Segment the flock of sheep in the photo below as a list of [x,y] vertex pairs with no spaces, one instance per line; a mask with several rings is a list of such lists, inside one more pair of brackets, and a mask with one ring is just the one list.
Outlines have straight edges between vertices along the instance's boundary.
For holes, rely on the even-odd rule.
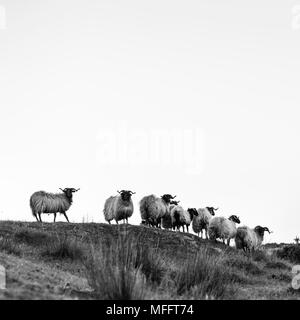
[[[140,202],[140,212],[142,220],[142,224],[150,227],[161,228],[180,231],[181,227],[184,233],[186,228],[187,233],[191,224],[194,232],[202,237],[205,230],[206,238],[214,241],[220,239],[229,246],[231,239],[235,239],[236,248],[246,251],[252,251],[258,249],[263,241],[265,231],[271,233],[267,227],[256,226],[253,230],[246,226],[236,228],[236,224],[240,223],[240,218],[232,214],[229,218],[221,217],[215,217],[215,212],[219,208],[207,207],[198,209],[194,208],[183,209],[179,204],[180,201],[175,201],[175,197],[167,193],[160,197],[153,195],[143,197]],[[41,217],[41,213],[54,214],[54,221],[55,223],[57,213],[63,214],[68,222],[69,222],[66,212],[70,207],[73,201],[73,194],[80,189],[69,188],[61,189],[62,193],[48,193],[44,191],[35,192],[30,199],[30,205],[33,214],[38,222],[42,222]],[[118,195],[109,197],[105,202],[103,213],[106,221],[110,224],[113,219],[117,222],[122,221],[128,223],[128,219],[133,215],[134,208],[131,196],[136,193],[128,190],[120,190]]]

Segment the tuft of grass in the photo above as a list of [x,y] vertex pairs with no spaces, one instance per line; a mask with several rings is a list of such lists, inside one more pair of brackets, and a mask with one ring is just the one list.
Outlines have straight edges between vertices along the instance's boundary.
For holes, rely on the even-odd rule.
[[161,268],[161,263],[157,257],[152,260],[155,254],[151,252],[150,248],[136,237],[130,234],[127,230],[123,231],[119,230],[117,239],[110,238],[108,245],[101,245],[96,250],[93,246],[91,249],[91,254],[85,262],[85,266],[89,283],[92,288],[97,299],[112,300],[140,300],[145,297],[146,281],[159,283],[163,277],[163,272]]
[[8,238],[0,238],[0,251],[4,252],[8,254],[12,254],[17,256],[21,256],[22,252],[18,244],[17,244],[12,240],[14,239]]
[[258,262],[265,262],[265,263],[269,262],[270,258],[266,253],[265,251],[261,250],[256,250],[252,252],[248,255],[252,258],[253,261]]
[[198,299],[226,299],[230,296],[232,299],[234,278],[230,272],[229,268],[224,263],[223,255],[220,256],[212,255],[206,247],[202,249],[194,254],[187,256],[186,260],[178,271],[175,277],[176,290],[178,295],[183,295],[187,296],[190,294],[194,296]]
[[69,240],[67,236],[63,237],[58,237],[54,241],[48,242],[45,246],[45,247],[41,253],[41,256],[55,259],[60,260],[69,259],[67,260],[75,261],[79,261],[83,259],[84,255],[84,251],[83,247],[78,244],[77,241],[73,240]]
[[257,262],[253,261],[251,255],[249,256],[239,252],[238,252],[234,254],[229,254],[228,256],[224,257],[224,259],[227,265],[231,268],[236,269],[250,275],[259,275],[264,274],[264,273],[263,269],[259,266]]
[[39,231],[36,231],[28,229],[22,229],[17,231],[14,235],[15,240],[18,242],[27,244],[31,246],[37,246],[35,247],[41,246],[53,241],[47,233]]

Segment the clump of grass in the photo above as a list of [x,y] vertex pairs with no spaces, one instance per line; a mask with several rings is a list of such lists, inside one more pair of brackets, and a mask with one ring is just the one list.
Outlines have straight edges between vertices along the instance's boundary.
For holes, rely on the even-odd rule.
[[19,242],[27,244],[31,246],[36,246],[36,247],[45,245],[54,240],[46,233],[40,231],[36,231],[28,229],[21,229],[14,234],[14,237],[17,242]]
[[260,262],[268,262],[270,261],[270,257],[267,255],[265,251],[261,250],[256,250],[252,252],[248,255],[251,257],[253,261]]
[[199,299],[225,299],[229,297],[230,294],[232,298],[233,288],[232,286],[235,281],[228,267],[224,263],[222,256],[212,255],[207,248],[203,248],[203,249],[194,254],[187,256],[186,261],[178,271],[175,277],[176,290],[178,295],[187,295],[191,294]]
[[22,252],[18,244],[17,244],[12,240],[14,239],[8,238],[0,238],[0,251],[4,252],[8,254],[12,254],[17,256],[21,256]]
[[234,254],[229,254],[228,256],[224,257],[224,259],[227,265],[231,268],[239,270],[251,275],[260,275],[264,273],[263,269],[254,261],[252,260],[251,256],[248,256],[242,253],[236,253]]
[[87,273],[87,277],[91,286],[94,290],[95,295],[98,299],[113,300],[130,300],[134,299],[139,300],[144,299],[147,282],[156,283],[160,283],[163,277],[162,263],[157,256],[153,259],[156,254],[142,241],[127,231],[122,233],[119,228],[118,239],[111,238],[108,245],[100,245],[98,249],[92,248],[90,258],[85,261],[85,266]]
[[45,247],[41,253],[41,256],[55,259],[62,260],[67,259],[73,261],[79,261],[83,259],[84,255],[84,251],[83,247],[78,244],[75,240],[69,240],[67,236],[63,237],[58,237],[52,241],[47,243]]
[[288,245],[277,251],[277,255],[279,258],[288,260],[294,263],[300,263],[300,245],[295,244],[293,245]]

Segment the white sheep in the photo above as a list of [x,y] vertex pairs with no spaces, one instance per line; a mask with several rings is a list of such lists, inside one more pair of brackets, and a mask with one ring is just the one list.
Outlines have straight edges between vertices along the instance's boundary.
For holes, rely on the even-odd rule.
[[169,209],[165,215],[162,219],[162,226],[163,228],[168,230],[170,229],[174,229],[173,221],[172,220],[171,216],[171,212],[174,207],[178,206],[178,205],[180,201],[178,201],[174,200],[170,201]]
[[156,195],[151,195],[143,197],[140,202],[140,211],[142,220],[148,225],[155,227],[161,227],[161,221],[164,216],[169,213],[169,211],[170,201],[176,197],[169,194],[164,194],[164,195],[160,197],[154,196]]
[[225,245],[225,239],[227,239],[227,243],[228,247],[230,244],[230,240],[236,236],[237,231],[236,227],[236,223],[239,224],[240,220],[237,216],[233,215],[227,219],[224,217],[215,217],[210,220],[208,231],[209,237],[209,239],[216,241],[217,238],[223,239],[222,240]]
[[128,218],[132,216],[134,209],[133,203],[131,197],[131,196],[136,193],[128,190],[120,190],[122,191],[118,191],[119,195],[109,197],[105,202],[103,213],[104,213],[105,220],[110,224],[113,219],[115,220],[118,225],[118,221],[123,220],[124,223],[128,223]]
[[237,233],[235,237],[235,242],[237,250],[238,249],[243,249],[245,252],[257,250],[261,245],[264,239],[264,233],[265,231],[269,232],[270,235],[271,231],[266,227],[257,226],[253,229],[252,229],[246,226],[242,226],[242,227],[237,228]]
[[198,211],[198,216],[195,216],[192,223],[192,227],[194,232],[199,236],[200,231],[201,233],[201,238],[203,238],[203,230],[205,230],[206,239],[208,239],[208,229],[209,223],[212,218],[215,214],[215,211],[219,209],[218,208],[210,207],[206,207],[204,208],[200,208],[196,211]]
[[49,193],[44,191],[40,191],[36,192],[31,196],[30,201],[30,205],[32,212],[33,216],[35,217],[38,222],[42,222],[41,214],[54,214],[54,223],[56,220],[56,214],[58,213],[63,214],[68,222],[69,222],[66,212],[72,204],[73,200],[73,193],[78,191],[81,189],[67,188],[63,189],[59,189],[64,193]]
[[171,214],[171,219],[173,227],[173,229],[177,228],[179,231],[181,226],[183,230],[183,232],[185,232],[185,228],[183,227],[186,227],[188,233],[189,231],[189,227],[191,223],[193,220],[194,216],[197,216],[198,214],[197,210],[194,208],[189,208],[188,210],[184,210],[181,206],[175,206],[171,211],[170,216]]

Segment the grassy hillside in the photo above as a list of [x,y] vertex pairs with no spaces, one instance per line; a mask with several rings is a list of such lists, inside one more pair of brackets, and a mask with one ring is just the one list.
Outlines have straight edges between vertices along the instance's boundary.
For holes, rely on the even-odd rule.
[[221,244],[199,239],[194,235],[149,228],[144,226],[96,224],[40,223],[32,223],[5,221],[0,223],[0,263],[7,269],[7,289],[0,291],[0,299],[300,299],[300,293],[291,288],[291,262],[278,258],[276,253],[270,252],[266,249],[249,256]]

